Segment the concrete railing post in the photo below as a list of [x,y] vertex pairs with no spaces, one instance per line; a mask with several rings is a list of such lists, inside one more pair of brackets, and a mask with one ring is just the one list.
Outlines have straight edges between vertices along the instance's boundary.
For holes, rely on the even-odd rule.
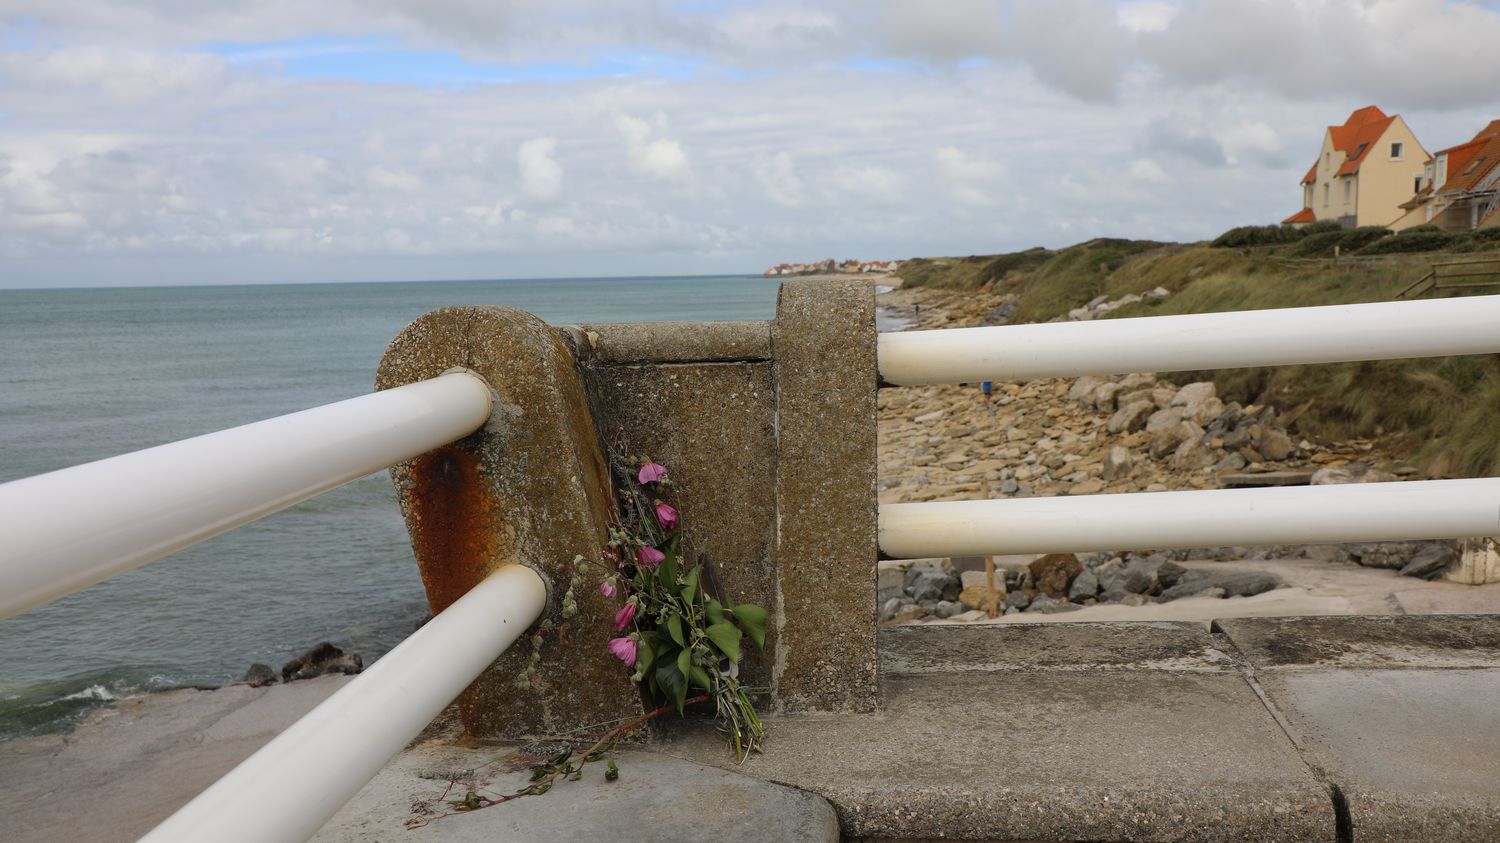
[[[468,368],[486,379],[495,395],[490,423],[470,436],[391,468],[431,609],[441,611],[506,562],[515,562],[536,569],[549,584],[549,608],[543,615],[561,623],[557,604],[572,575],[571,561],[577,554],[596,559],[606,543],[611,494],[608,475],[574,361],[555,330],[530,314],[504,307],[460,307],[434,311],[413,322],[393,340],[378,370],[376,388],[381,390],[432,377],[454,367]],[[557,733],[642,712],[640,696],[622,666],[606,650],[614,607],[598,590],[599,575],[590,573],[576,592],[579,612],[563,640],[547,640],[530,689],[523,692],[515,680],[531,661],[532,649],[524,640],[497,660],[458,698],[465,728],[480,736],[517,737]]]
[[778,580],[777,620],[780,636],[774,683],[779,704],[788,711],[873,711],[877,705],[876,612],[877,507],[876,404],[877,391],[876,332],[873,288],[864,282],[788,282],[781,286],[772,334],[776,404],[777,465],[775,562]]

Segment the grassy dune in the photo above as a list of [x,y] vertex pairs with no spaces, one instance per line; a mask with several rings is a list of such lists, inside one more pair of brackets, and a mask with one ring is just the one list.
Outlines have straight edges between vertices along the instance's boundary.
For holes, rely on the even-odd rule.
[[[1015,293],[1021,297],[1015,321],[1047,321],[1106,293],[1112,298],[1165,286],[1172,296],[1119,309],[1110,318],[1385,301],[1425,273],[1432,262],[1500,255],[1500,241],[1450,250],[1416,253],[1396,253],[1342,260],[1294,257],[1295,243],[1237,248],[1101,239],[1054,251],[1038,249],[1001,255],[919,259],[903,264],[900,274],[908,285]],[[1500,476],[1500,355],[1197,372],[1174,378],[1213,379],[1225,401],[1272,404],[1286,412],[1306,406],[1295,425],[1303,433],[1333,439],[1380,435],[1431,476]],[[1474,294],[1500,294],[1498,286]]]

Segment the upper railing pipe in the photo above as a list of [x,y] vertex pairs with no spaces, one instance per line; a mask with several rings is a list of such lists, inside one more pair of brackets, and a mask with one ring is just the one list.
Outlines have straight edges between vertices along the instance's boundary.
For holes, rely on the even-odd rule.
[[1396,541],[1500,534],[1500,478],[1316,486],[1027,498],[992,500],[887,504],[879,508],[879,548],[889,558],[910,558],[1241,545]]
[[307,840],[460,693],[466,685],[534,623],[546,603],[546,589],[540,576],[529,568],[509,564],[481,582],[360,675],[142,838],[150,843],[187,843],[194,840],[221,843],[297,843]]
[[430,380],[0,485],[0,618],[13,615],[114,576],[471,433],[489,419],[491,397],[487,384],[474,373],[454,372]]
[[1345,305],[1190,315],[881,333],[878,340],[879,373],[886,384],[902,386],[1114,374],[1377,360],[1500,352],[1500,295],[1449,299]]

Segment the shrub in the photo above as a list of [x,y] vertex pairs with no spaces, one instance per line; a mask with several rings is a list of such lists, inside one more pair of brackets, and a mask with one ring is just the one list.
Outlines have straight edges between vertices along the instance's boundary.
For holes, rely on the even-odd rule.
[[1341,243],[1349,232],[1340,229],[1333,231],[1324,231],[1308,235],[1287,250],[1288,255],[1296,257],[1327,257],[1332,256],[1335,247]]
[[1358,250],[1360,255],[1370,255],[1421,252],[1439,250],[1450,244],[1454,238],[1445,232],[1426,232],[1408,233],[1398,237],[1388,237],[1377,240]]
[[1365,226],[1348,230],[1339,244],[1341,253],[1351,253],[1359,250],[1391,234],[1390,230],[1382,226]]
[[1398,236],[1406,236],[1414,234],[1424,234],[1434,232],[1442,233],[1443,229],[1436,225],[1429,223],[1411,227],[1397,232]]
[[981,285],[1001,280],[1012,271],[1032,269],[1044,263],[1052,257],[1054,252],[1042,247],[1036,247],[1022,251],[998,255],[981,269],[978,278]]
[[1304,239],[1313,235],[1334,232],[1342,232],[1346,230],[1341,224],[1334,220],[1321,220],[1308,224],[1304,225],[1299,228],[1300,236]]
[[1210,244],[1215,247],[1226,248],[1280,244],[1300,240],[1304,233],[1295,226],[1285,225],[1266,225],[1262,226],[1242,226],[1230,229],[1222,234]]

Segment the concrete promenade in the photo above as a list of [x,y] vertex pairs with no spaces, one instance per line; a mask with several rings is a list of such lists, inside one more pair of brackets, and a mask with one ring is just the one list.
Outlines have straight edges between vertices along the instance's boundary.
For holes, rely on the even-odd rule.
[[[420,807],[440,810],[451,779],[504,794],[525,783],[525,764],[512,744],[456,741],[450,716],[396,759],[317,836],[320,841],[552,839],[673,840],[715,839],[812,840],[1184,840],[1475,841],[1500,839],[1500,615],[1234,619],[1208,624],[1175,622],[889,628],[879,634],[882,706],[876,714],[771,715],[766,753],[737,767],[708,723],[670,724],[657,744],[622,755],[620,782],[607,784],[598,769],[547,794],[406,829]],[[337,684],[320,680],[276,688],[159,694],[84,726],[74,736],[17,742],[0,748],[0,806],[9,818],[7,840],[132,840]],[[653,834],[633,833],[649,821]]]

